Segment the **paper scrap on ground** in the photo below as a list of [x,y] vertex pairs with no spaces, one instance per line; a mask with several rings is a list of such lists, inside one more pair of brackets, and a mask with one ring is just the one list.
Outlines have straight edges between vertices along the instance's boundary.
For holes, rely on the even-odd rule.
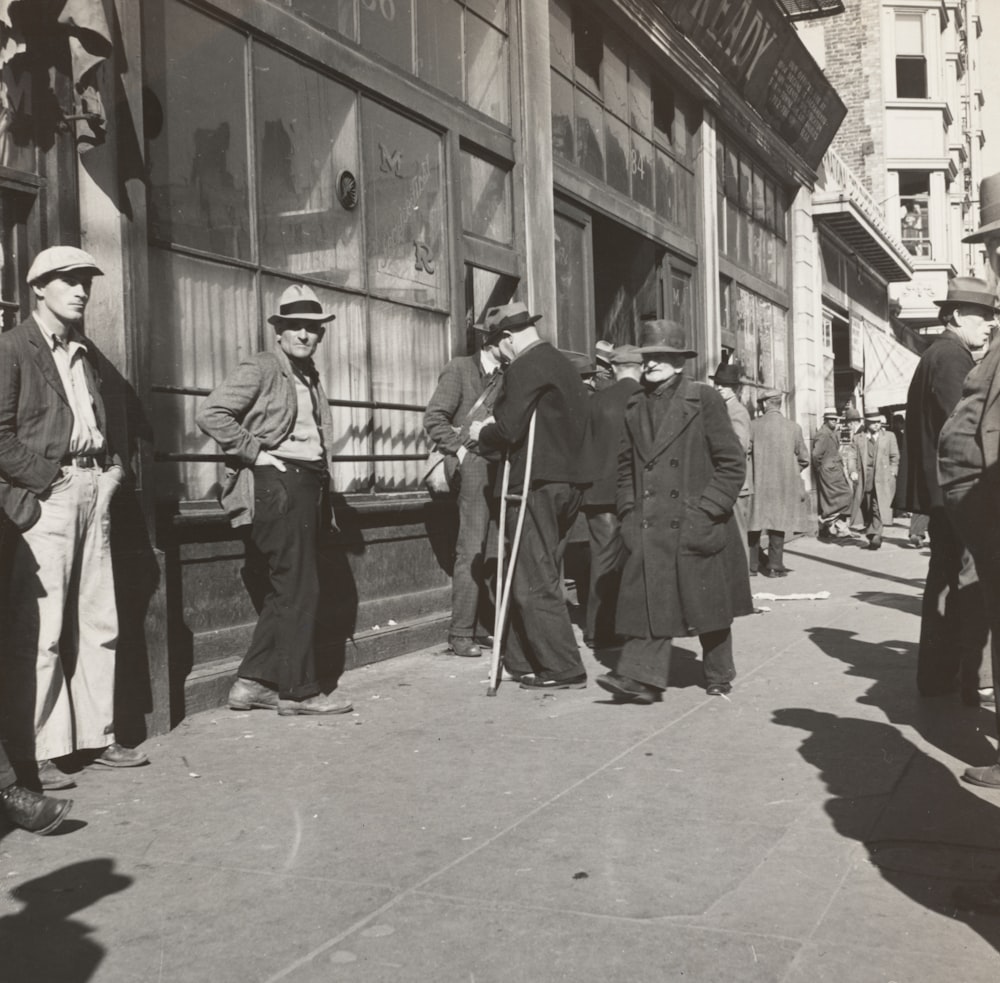
[[778,601],[783,600],[822,600],[827,599],[831,596],[829,591],[820,591],[812,593],[794,593],[782,595],[771,593],[756,593],[752,596],[758,600]]

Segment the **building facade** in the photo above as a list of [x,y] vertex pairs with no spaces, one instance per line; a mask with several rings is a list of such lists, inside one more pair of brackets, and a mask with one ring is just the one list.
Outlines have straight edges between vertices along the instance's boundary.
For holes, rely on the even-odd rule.
[[[840,4],[684,0],[179,0],[77,0],[72,21],[54,25],[9,9],[3,44],[3,299],[10,323],[30,308],[22,279],[32,253],[54,242],[79,242],[109,274],[95,289],[86,328],[120,372],[111,404],[132,453],[135,481],[115,515],[116,568],[122,620],[120,691],[138,731],[161,730],[193,710],[220,703],[256,618],[244,585],[245,541],[230,529],[217,503],[224,462],[193,422],[199,402],[245,356],[271,342],[266,318],[289,281],[306,281],[337,315],[318,354],[337,429],[335,492],[341,531],[323,547],[324,617],[317,637],[331,661],[356,666],[444,638],[454,520],[453,504],[430,499],[419,484],[427,446],[420,418],[441,366],[472,345],[470,327],[490,305],[517,298],[544,315],[541,331],[562,348],[589,351],[597,340],[633,341],[644,316],[671,317],[690,327],[701,379],[723,358],[740,364],[748,403],[762,386],[786,391],[792,416],[811,421],[827,399],[823,310],[883,316],[874,288],[900,276],[889,234],[827,151],[846,108],[796,30],[795,19],[834,11]],[[834,192],[838,184],[855,204],[846,219],[815,215],[814,190]],[[874,280],[853,286],[857,253]]]

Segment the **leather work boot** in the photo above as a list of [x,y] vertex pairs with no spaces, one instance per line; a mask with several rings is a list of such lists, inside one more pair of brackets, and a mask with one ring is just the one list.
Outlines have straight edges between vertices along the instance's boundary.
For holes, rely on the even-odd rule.
[[451,636],[448,642],[449,647],[454,655],[461,657],[482,657],[482,650],[479,644],[473,638],[469,637]]
[[299,700],[287,699],[278,699],[278,715],[307,715],[338,714],[347,713],[353,711],[353,706],[349,701],[339,702],[330,694],[319,693],[313,696]]
[[277,691],[255,680],[237,677],[229,691],[228,698],[228,708],[236,710],[248,710],[256,708],[267,709],[278,709],[278,696]]
[[12,824],[39,835],[46,835],[53,832],[68,815],[72,805],[72,800],[48,797],[15,784],[0,791],[0,810]]

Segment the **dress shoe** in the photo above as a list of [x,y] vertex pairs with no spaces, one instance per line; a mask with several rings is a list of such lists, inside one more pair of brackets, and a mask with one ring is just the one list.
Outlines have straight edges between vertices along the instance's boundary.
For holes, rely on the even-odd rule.
[[587,684],[587,676],[585,672],[565,679],[553,679],[543,675],[532,674],[524,676],[520,681],[520,687],[525,689],[548,690],[579,689],[585,688]]
[[869,536],[869,542],[868,549],[873,550],[877,550],[881,548],[882,544],[882,536]]
[[278,714],[287,716],[294,715],[323,715],[347,713],[353,711],[353,705],[348,701],[339,702],[330,694],[321,693],[299,700],[282,698],[278,700]]
[[971,767],[966,769],[962,776],[965,781],[976,786],[1000,790],[1000,761],[990,766],[980,767]]
[[707,686],[706,690],[706,694],[710,696],[724,696],[729,694],[732,690],[732,685],[726,681],[722,683],[714,683]]
[[229,691],[228,698],[228,708],[235,710],[248,710],[256,708],[267,709],[277,709],[278,703],[278,696],[277,691],[263,683],[255,680],[237,677]]
[[39,835],[46,835],[53,832],[67,816],[72,806],[72,800],[48,797],[15,784],[0,791],[0,809],[9,821],[19,827]]
[[38,762],[37,767],[38,781],[42,790],[57,790],[75,787],[76,783],[73,777],[60,770],[51,760],[46,759]]
[[149,760],[145,753],[135,748],[127,748],[117,743],[113,743],[94,759],[94,763],[116,768],[136,767],[148,764]]
[[957,887],[954,891],[952,896],[956,907],[968,911],[972,911],[987,914],[1000,914],[1000,879],[992,884],[964,885]]
[[482,649],[473,638],[469,637],[450,636],[448,642],[449,647],[454,655],[461,657],[482,657]]
[[597,677],[596,682],[602,688],[612,693],[618,699],[644,705],[652,704],[660,698],[660,691],[656,688],[612,672]]
[[787,576],[789,572],[787,569],[778,569],[764,568],[761,572],[769,578],[783,578]]

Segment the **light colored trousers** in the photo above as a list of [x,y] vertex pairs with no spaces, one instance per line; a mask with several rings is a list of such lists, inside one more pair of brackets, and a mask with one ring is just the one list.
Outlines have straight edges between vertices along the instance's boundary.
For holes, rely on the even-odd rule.
[[84,748],[103,748],[114,742],[113,717],[115,661],[118,626],[110,548],[110,502],[120,482],[120,471],[65,467],[41,501],[41,517],[18,541],[11,575],[10,630],[2,666],[3,684],[0,688],[1,726],[10,756],[16,760],[47,760]]

